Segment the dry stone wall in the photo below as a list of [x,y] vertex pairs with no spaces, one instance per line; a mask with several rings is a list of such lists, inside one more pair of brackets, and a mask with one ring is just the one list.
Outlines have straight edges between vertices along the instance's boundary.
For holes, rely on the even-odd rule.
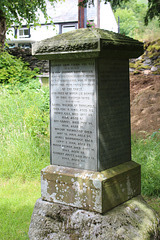
[[32,52],[31,49],[27,49],[21,48],[15,47],[17,48],[12,48],[11,50],[11,48],[7,50],[10,54],[18,58],[22,58],[22,59],[24,62],[28,62],[29,63],[29,67],[32,69],[37,68],[39,68],[41,73],[48,73],[49,71],[49,61],[45,60],[39,60],[34,56],[32,56]]
[[[160,74],[160,39],[157,40],[152,42],[146,42],[144,46],[145,50],[144,54],[137,59],[131,59],[130,62],[130,72],[132,72],[136,74],[143,72],[145,74]],[[24,61],[29,63],[29,66],[32,70],[36,67],[40,68],[40,72],[43,73],[48,73],[49,71],[49,62],[46,60],[39,60],[34,56],[32,56],[32,54],[31,49],[15,48],[11,48],[13,49],[8,49],[8,52],[14,56],[15,56],[19,58],[21,57]]]
[[160,39],[159,39],[152,42],[146,42],[144,45],[145,53],[136,59],[131,59],[130,62],[130,72],[132,72],[135,74],[143,73],[147,75],[150,74],[159,75],[160,73]]

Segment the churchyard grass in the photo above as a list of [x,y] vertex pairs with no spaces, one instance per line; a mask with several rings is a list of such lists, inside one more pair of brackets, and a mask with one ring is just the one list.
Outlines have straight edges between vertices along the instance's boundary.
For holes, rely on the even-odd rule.
[[142,180],[142,193],[143,195],[152,196],[160,196],[160,145],[160,129],[159,131],[155,132],[151,135],[145,138],[146,139],[138,138],[132,138],[132,160],[137,162],[137,163],[141,164]]
[[38,182],[37,180],[27,181],[23,182],[22,180],[18,180],[14,178],[13,178],[9,180],[0,179],[0,197],[1,195],[0,202],[0,238],[2,240],[25,240],[29,239],[28,236],[28,230],[35,202],[40,196],[40,179]]
[[49,97],[48,88],[40,88],[36,81],[32,87],[27,86],[20,90],[14,86],[14,88],[9,85],[3,86],[0,87],[0,161],[0,229],[0,240],[19,240],[28,239],[28,230],[34,205],[36,201],[40,196],[40,172],[45,166],[49,165],[49,103]]
[[160,217],[160,161],[160,128],[159,131],[155,132],[144,139],[142,138],[138,138],[134,136],[132,139],[132,160],[137,162],[137,163],[141,164],[141,168],[142,180],[141,182],[142,186],[142,194],[144,198],[148,203],[159,215]]
[[36,178],[43,166],[48,165],[49,161],[49,107],[46,103],[46,98],[48,100],[48,89],[45,88],[41,89],[40,88],[30,89],[27,87],[24,91],[20,91],[16,88],[11,90],[6,87],[0,88],[0,137],[1,141],[0,168],[0,177],[7,179],[16,178],[26,180],[30,180]]
[[[27,235],[32,214],[35,202],[40,196],[40,170],[49,164],[49,93],[48,88],[40,88],[36,82],[33,86],[27,87],[20,90],[6,85],[0,87],[0,158],[0,232],[0,240],[19,240],[28,239]],[[160,154],[159,148],[160,137],[160,133],[156,132],[145,139],[136,138],[132,138],[132,159],[142,165],[142,194],[147,196],[144,197],[154,209],[160,213],[160,168],[159,164]]]

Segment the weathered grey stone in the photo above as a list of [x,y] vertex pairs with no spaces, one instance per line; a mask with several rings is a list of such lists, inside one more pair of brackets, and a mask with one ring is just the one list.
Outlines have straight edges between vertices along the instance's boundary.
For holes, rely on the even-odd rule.
[[[42,200],[37,201],[31,222],[29,234],[31,240],[52,239],[93,239],[132,239],[138,236],[138,239],[145,239],[141,237],[145,234],[143,219],[151,225],[152,231],[156,229],[153,223],[156,217],[153,213],[150,221],[145,205],[137,200],[127,203],[120,207],[113,210],[105,215],[101,215],[98,213],[85,211],[92,210],[99,212],[104,212],[131,198],[140,194],[140,166],[132,167],[128,172],[131,160],[129,86],[128,59],[132,57],[137,57],[143,53],[143,44],[136,40],[111,32],[100,29],[78,29],[78,30],[60,35],[54,37],[35,44],[33,47],[33,54],[41,59],[51,60],[50,65],[51,119],[51,164],[66,167],[55,172],[54,165],[42,171]],[[85,170],[94,172],[82,178]],[[126,165],[121,174],[117,168],[121,168],[122,163]],[[54,203],[44,202],[43,200],[52,201]],[[67,173],[67,167],[72,168]],[[73,207],[78,207],[86,210],[81,210]],[[69,204],[69,206],[61,205],[59,204]],[[144,229],[137,231],[138,227]],[[78,171],[74,176],[73,171]],[[79,169],[83,169],[81,175]],[[111,177],[107,174],[111,172]],[[96,175],[95,179],[92,175]]]
[[74,58],[72,59],[79,58],[84,58],[93,57],[106,56],[107,53],[111,56],[117,55],[117,50],[122,57],[137,57],[143,53],[143,43],[133,39],[120,34],[105,30],[96,28],[92,29],[88,28],[84,29],[80,29],[76,30],[65,33],[53,37],[33,44],[32,53],[41,59],[48,59],[46,60],[55,59],[65,59]]
[[153,72],[158,70],[158,68],[154,66],[152,66],[151,71]]
[[101,171],[118,165],[131,160],[130,124],[130,101],[129,86],[128,63],[128,59],[111,59],[106,56],[106,58],[95,59],[61,60],[51,61],[50,85],[51,99],[50,103],[51,123],[51,129],[50,133],[51,141],[51,164],[94,171]]
[[41,171],[41,193],[42,199],[51,202],[58,203],[96,212],[103,213],[136,196],[140,194],[141,190],[141,174],[140,165],[134,162],[130,161],[129,162],[121,164],[115,167],[100,172],[90,171],[59,166],[55,165],[51,165],[47,167]]
[[150,66],[151,64],[151,59],[146,59],[143,63],[144,66]]
[[153,239],[156,240],[160,239],[160,228],[158,215],[148,206],[141,196],[137,196],[139,197],[134,198],[115,208],[104,215],[75,208],[63,205],[52,203],[47,202],[40,199],[37,200],[33,213],[29,230],[29,236],[30,240],[96,240],[116,240],[120,239],[127,240],[149,240]]
[[48,73],[49,71],[49,61],[45,60],[39,60],[34,56],[32,56],[31,49],[25,49],[16,47],[14,48],[10,48],[6,50],[12,55],[18,58],[22,58],[23,61],[28,63],[29,64],[28,66],[33,70],[35,68],[39,68],[41,73]]

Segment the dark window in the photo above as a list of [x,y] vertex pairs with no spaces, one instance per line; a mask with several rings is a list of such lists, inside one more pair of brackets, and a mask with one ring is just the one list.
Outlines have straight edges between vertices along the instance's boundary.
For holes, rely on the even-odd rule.
[[19,46],[17,47],[23,48],[27,49],[25,48],[31,48],[31,44],[29,43],[21,43],[17,45]]

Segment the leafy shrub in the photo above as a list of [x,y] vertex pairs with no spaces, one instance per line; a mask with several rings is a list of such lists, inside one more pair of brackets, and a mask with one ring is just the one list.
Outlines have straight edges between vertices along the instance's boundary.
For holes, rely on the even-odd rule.
[[88,27],[86,28],[95,28],[96,26],[96,24],[92,21],[87,20],[86,26]]
[[126,35],[132,37],[134,34],[135,29],[138,29],[138,22],[135,16],[133,11],[130,9],[126,9],[128,8],[122,9],[118,8],[115,13],[115,17],[118,18],[119,16],[120,20],[120,33],[124,35]]
[[159,38],[160,33],[159,24],[158,18],[155,18],[151,21],[149,23],[146,27],[144,21],[147,11],[147,1],[143,0],[131,0],[126,2],[124,1],[122,2],[120,7],[114,8],[115,14],[118,23],[118,16],[120,19],[120,33],[135,38],[139,40],[144,41],[149,40],[147,41],[152,41]]
[[4,51],[5,52],[0,52],[0,83],[5,83],[3,84],[9,83],[13,85],[14,85],[22,83],[29,83],[30,80],[36,77],[37,74],[39,69],[34,69],[36,70],[31,71],[28,66],[26,62],[25,64],[21,59],[17,59],[17,58],[9,54],[8,52]]

